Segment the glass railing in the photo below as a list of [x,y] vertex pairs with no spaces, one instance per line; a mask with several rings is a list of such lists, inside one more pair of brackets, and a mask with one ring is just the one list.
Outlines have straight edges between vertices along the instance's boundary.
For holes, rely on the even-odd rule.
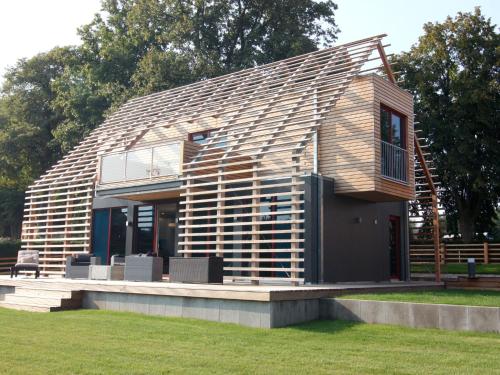
[[408,151],[399,147],[384,141],[381,141],[381,172],[383,176],[392,179],[404,182],[408,182]]
[[120,182],[137,180],[152,179],[160,177],[173,176],[177,176],[181,174],[181,147],[180,142],[170,144],[160,145],[152,147],[125,151],[124,152],[108,154],[101,157],[100,170],[100,178],[99,183],[103,184]]

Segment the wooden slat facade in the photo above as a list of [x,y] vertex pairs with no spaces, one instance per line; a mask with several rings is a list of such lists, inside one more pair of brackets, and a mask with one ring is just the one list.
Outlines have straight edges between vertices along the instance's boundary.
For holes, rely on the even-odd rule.
[[[181,202],[179,244],[179,252],[185,256],[216,254],[224,256],[225,270],[238,279],[256,282],[263,280],[279,280],[298,283],[303,281],[304,245],[304,175],[314,171],[314,146],[312,140],[319,129],[319,173],[336,178],[338,192],[347,194],[366,193],[365,199],[372,199],[371,194],[381,194],[374,198],[410,199],[413,195],[412,179],[405,188],[380,180],[378,109],[381,101],[410,116],[412,110],[411,97],[392,83],[374,75],[362,76],[365,61],[379,58],[381,35],[242,71],[217,78],[131,100],[124,105],[79,145],[32,185],[27,192],[22,238],[23,248],[41,250],[42,275],[64,274],[64,260],[67,255],[90,252],[92,201],[98,173],[98,162],[101,155],[175,141],[183,142],[182,187],[178,192]],[[187,143],[187,134],[203,130],[215,130],[203,146]],[[406,136],[413,137],[412,129]]]

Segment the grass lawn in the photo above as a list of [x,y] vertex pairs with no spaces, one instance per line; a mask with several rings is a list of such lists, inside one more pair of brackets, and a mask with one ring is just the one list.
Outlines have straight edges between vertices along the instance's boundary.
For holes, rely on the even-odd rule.
[[[467,263],[457,263],[455,264],[445,264],[441,266],[441,273],[460,274],[467,274]],[[488,275],[495,274],[500,275],[500,264],[476,264],[476,274],[483,274]],[[434,264],[411,264],[411,273],[434,273]]]
[[329,374],[333,373],[374,374],[404,373],[409,374],[500,374],[500,335],[403,328],[393,326],[360,324],[338,321],[322,321],[281,329],[268,330],[247,328],[233,325],[177,318],[167,318],[125,313],[87,310],[42,314],[12,311],[0,308],[0,339],[2,343],[0,354],[0,374],[186,374],[217,374],[221,373],[240,374]]
[[387,292],[368,294],[355,294],[342,296],[341,298],[374,300],[385,301],[394,301],[415,302],[441,304],[465,305],[488,306],[500,307],[500,292],[496,291],[468,290],[436,290],[434,291],[418,291],[396,292]]

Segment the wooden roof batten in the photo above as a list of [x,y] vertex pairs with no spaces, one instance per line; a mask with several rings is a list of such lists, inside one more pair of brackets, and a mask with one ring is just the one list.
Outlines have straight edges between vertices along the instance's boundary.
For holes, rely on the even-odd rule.
[[[262,201],[270,196],[265,184],[266,175],[285,175],[289,172],[289,181],[276,188],[280,198],[289,192],[291,209],[290,228],[285,231],[294,239],[291,251],[300,255],[302,246],[295,236],[301,223],[300,196],[303,189],[300,175],[308,172],[303,152],[317,128],[354,77],[363,72],[362,67],[377,49],[384,65],[385,56],[381,42],[385,34],[372,37],[241,71],[138,98],[128,101],[78,145],[29,187],[26,193],[25,216],[22,235],[23,248],[37,248],[48,254],[63,251],[74,253],[90,251],[91,209],[98,167],[98,156],[116,150],[130,150],[149,130],[173,127],[184,123],[217,117],[218,127],[195,156],[183,165],[184,231],[180,235],[184,244],[180,252],[188,255],[196,250],[190,244],[190,225],[197,225],[196,210],[190,211],[198,201],[211,203],[213,198],[196,193],[197,189],[207,189],[198,182],[206,175],[208,179],[218,179],[217,189],[206,194],[219,194],[219,209],[202,216],[220,224],[214,227],[219,237],[210,241],[215,243],[218,251],[233,244],[239,239],[225,239],[229,226],[224,213],[240,190],[230,184],[239,167],[243,169],[239,184],[251,186],[254,210],[261,210]],[[242,279],[256,281],[269,278],[264,265],[261,271],[253,269],[248,275],[243,271],[237,271]],[[65,261],[53,262],[43,270],[44,274],[63,275]],[[303,278],[294,270],[283,278],[296,282]],[[302,258],[293,256],[292,266],[283,268],[298,270]],[[259,226],[261,221],[254,220],[256,232],[267,232]],[[262,250],[255,246],[255,260]],[[245,177],[245,173],[254,174],[255,179]],[[223,140],[226,146],[222,151],[219,145]],[[252,220],[260,217],[253,211]],[[262,241],[254,236],[254,243]],[[242,233],[234,226],[233,231]],[[50,214],[43,217],[44,210]],[[248,195],[244,188],[241,194]]]

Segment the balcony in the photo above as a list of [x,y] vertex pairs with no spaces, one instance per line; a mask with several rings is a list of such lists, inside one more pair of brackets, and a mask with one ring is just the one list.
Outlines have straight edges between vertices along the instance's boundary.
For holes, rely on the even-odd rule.
[[381,173],[383,177],[388,178],[395,181],[407,183],[408,181],[408,151],[399,147],[384,141],[381,141]]
[[106,196],[127,197],[132,193],[144,193],[149,191],[166,190],[179,190],[180,183],[179,178],[182,174],[182,165],[190,161],[197,152],[200,146],[185,140],[145,147],[138,147],[133,149],[100,155],[98,179],[96,189],[99,196]]

